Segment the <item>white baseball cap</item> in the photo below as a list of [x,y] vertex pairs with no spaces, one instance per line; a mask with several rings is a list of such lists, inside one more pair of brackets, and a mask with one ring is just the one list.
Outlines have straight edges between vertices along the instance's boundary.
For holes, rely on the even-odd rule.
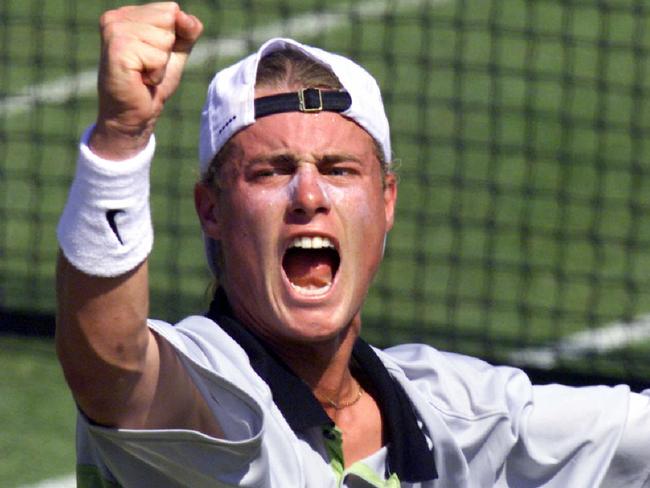
[[[380,146],[387,164],[391,161],[390,131],[379,87],[376,81],[364,68],[347,58],[285,38],[273,38],[263,44],[257,52],[218,72],[210,83],[201,117],[199,148],[200,174],[205,174],[211,162],[228,140],[240,130],[254,123],[256,118],[275,113],[291,111],[316,112],[324,110],[337,112],[353,120],[366,130]],[[287,48],[298,50],[331,70],[344,88],[341,92],[307,89],[296,92],[255,99],[255,86],[258,64],[261,58],[273,52]],[[205,248],[209,267],[215,276],[218,268],[215,262],[218,242],[204,235]]]
[[[250,55],[233,65],[218,72],[210,83],[202,113],[199,146],[200,172],[204,174],[210,163],[222,147],[236,132],[255,122],[256,113],[255,100],[255,84],[258,64],[261,58],[275,51],[290,48],[298,50],[331,70],[340,81],[351,102],[346,106],[340,106],[340,100],[334,101],[336,111],[358,123],[379,143],[387,162],[391,162],[391,149],[389,127],[378,85],[375,79],[363,68],[347,58],[285,38],[274,38],[264,43],[256,53]],[[297,97],[295,110],[309,111],[330,110],[331,108],[315,105],[305,107],[299,106]],[[266,111],[263,115],[292,110],[291,104]],[[301,96],[302,92],[296,93],[296,97]]]

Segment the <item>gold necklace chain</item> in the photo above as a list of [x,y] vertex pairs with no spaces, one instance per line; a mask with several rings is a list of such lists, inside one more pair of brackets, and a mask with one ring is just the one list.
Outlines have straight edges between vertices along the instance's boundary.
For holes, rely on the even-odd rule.
[[318,400],[322,403],[326,403],[327,404],[336,410],[340,410],[351,406],[357,403],[360,399],[364,391],[360,383],[357,382],[358,388],[357,395],[353,399],[346,402],[336,402],[329,398],[325,396],[323,400]]

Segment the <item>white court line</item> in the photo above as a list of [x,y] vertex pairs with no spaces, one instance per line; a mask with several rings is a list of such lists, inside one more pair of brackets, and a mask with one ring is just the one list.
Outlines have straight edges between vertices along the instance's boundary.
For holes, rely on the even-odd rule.
[[643,315],[628,323],[618,322],[591,330],[584,330],[561,339],[555,343],[548,346],[521,349],[510,354],[508,359],[515,364],[525,366],[532,366],[547,369],[553,368],[562,360],[579,358],[589,353],[604,353],[621,348],[627,345],[650,339],[650,315]]
[[[245,55],[249,47],[249,40],[258,43],[271,37],[287,35],[296,36],[314,36],[341,26],[354,14],[366,19],[376,18],[394,9],[402,9],[418,6],[433,6],[447,3],[452,0],[369,0],[357,5],[318,14],[308,13],[296,16],[253,29],[245,34],[231,38],[209,39],[198,41],[188,61],[188,67],[195,67],[217,57]],[[38,105],[45,103],[60,104],[72,99],[93,94],[96,89],[96,70],[89,70],[71,76],[67,76],[51,81],[26,87],[17,94],[0,100],[0,117],[18,115],[28,112]]]
[[[249,42],[259,43],[271,37],[282,36],[314,36],[339,27],[347,22],[352,13],[362,18],[369,19],[378,17],[393,9],[402,9],[419,6],[434,6],[448,3],[453,0],[369,0],[337,11],[324,12],[316,14],[308,13],[292,17],[247,31],[247,35],[228,38],[202,40],[197,43],[188,61],[187,68],[195,67],[217,57],[245,55],[249,47]],[[17,95],[0,99],[0,117],[17,115],[29,112],[36,106],[44,103],[61,104],[72,99],[89,95],[95,92],[97,75],[96,70],[89,70],[70,76],[65,76],[49,82],[26,87]],[[37,484],[24,486],[19,488],[74,488],[76,484],[75,474],[47,480]]]
[[62,477],[49,479],[32,485],[26,485],[19,488],[76,488],[76,476],[73,474]]

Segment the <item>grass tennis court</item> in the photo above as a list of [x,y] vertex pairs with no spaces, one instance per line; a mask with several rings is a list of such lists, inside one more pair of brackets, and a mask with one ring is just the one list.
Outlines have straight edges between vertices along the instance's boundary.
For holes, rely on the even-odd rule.
[[[380,79],[390,117],[401,184],[397,223],[389,241],[387,258],[365,310],[367,338],[380,345],[414,340],[506,361],[512,351],[557,345],[575,333],[619,322],[628,323],[650,311],[650,100],[650,8],[640,0],[603,2],[410,0],[406,1],[194,1],[180,3],[205,21],[204,42],[161,123],[152,183],[156,240],[152,263],[152,315],[170,320],[205,309],[209,282],[190,194],[196,173],[198,113],[210,74],[270,35],[289,35],[350,55],[365,65]],[[96,23],[101,10],[124,2],[7,0],[0,4],[0,255],[0,308],[52,312],[54,305],[55,226],[72,176],[78,135],[93,119],[95,100],[84,79],[92,77],[97,55]],[[0,390],[3,436],[0,463],[0,484],[12,487],[70,471],[73,405],[63,388],[50,344],[26,339],[1,339],[0,360],[5,362]],[[620,376],[648,377],[650,341],[640,338],[621,347],[561,359],[570,368]]]
[[74,468],[74,403],[64,384],[62,373],[56,361],[52,342],[48,340],[0,336],[0,414],[2,433],[0,437],[0,484],[4,487],[11,488],[72,472]]

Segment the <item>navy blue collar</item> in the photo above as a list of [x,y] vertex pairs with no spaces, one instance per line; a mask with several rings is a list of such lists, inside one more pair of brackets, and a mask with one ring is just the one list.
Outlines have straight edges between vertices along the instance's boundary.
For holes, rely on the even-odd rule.
[[[375,352],[366,342],[359,338],[355,344],[352,356],[356,366],[355,373],[364,387],[378,403],[384,423],[385,435],[388,442],[388,475],[395,472],[400,480],[407,482],[421,482],[437,478],[433,449],[419,426],[412,403],[399,383],[393,379]],[[294,432],[301,432],[313,427],[333,426],[333,423],[306,383],[299,378],[262,340],[235,320],[225,293],[220,288],[216,293],[207,316],[213,320],[234,340],[242,347],[247,354],[254,370],[269,386],[275,403]]]

